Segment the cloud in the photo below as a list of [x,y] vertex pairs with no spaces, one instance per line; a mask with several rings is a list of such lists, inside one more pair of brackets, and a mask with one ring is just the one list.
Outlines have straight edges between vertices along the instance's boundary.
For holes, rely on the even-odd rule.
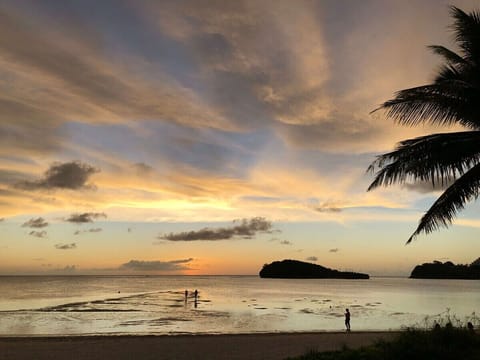
[[329,249],[330,254],[331,253],[335,253],[339,252],[339,249],[337,248],[331,248],[333,249]]
[[0,218],[0,223],[5,221],[5,218]]
[[128,233],[132,232],[132,230],[133,229],[129,228],[127,230]]
[[[181,123],[211,126],[228,126],[228,122],[222,115],[206,105],[189,86],[184,86],[164,69],[169,59],[150,59],[152,53],[165,54],[161,46],[179,48],[171,40],[167,45],[161,36],[129,11],[112,4],[99,10],[98,15],[102,25],[96,26],[81,15],[83,6],[59,7],[32,2],[28,11],[14,3],[1,5],[0,14],[0,33],[10,34],[0,40],[0,70],[2,77],[0,103],[0,153],[11,153],[11,147],[28,153],[53,152],[68,143],[60,125],[70,119],[86,122],[121,122],[127,119],[159,119]],[[102,33],[104,26],[113,26],[114,43],[124,45],[127,52],[120,63],[116,61],[118,54],[106,55],[99,39],[106,39]],[[127,28],[114,20],[117,15],[131,19]],[[45,21],[61,31],[54,32],[42,25]],[[173,48],[166,57],[178,53]],[[176,55],[174,64],[184,57]],[[133,45],[126,36],[126,33],[130,34]]]
[[423,194],[436,192],[440,191],[444,191],[446,189],[455,182],[455,179],[451,178],[446,180],[446,182],[442,184],[438,181],[434,184],[430,181],[417,181],[413,183],[405,183],[401,185],[401,187],[408,190],[417,192]]
[[101,218],[105,218],[108,216],[104,213],[99,213],[89,212],[91,213],[71,214],[70,217],[66,218],[65,221],[78,224],[86,223],[90,223],[97,219]]
[[134,170],[139,176],[144,175],[149,175],[154,171],[153,167],[142,162],[138,163],[136,163],[132,165],[132,166]]
[[342,211],[342,208],[337,206],[334,203],[326,202],[314,208],[317,212],[326,213],[337,213]]
[[279,242],[281,243],[279,244],[284,245],[293,245],[290,241],[286,240],[284,240]]
[[317,262],[318,260],[319,259],[315,256],[310,256],[305,259],[308,261]]
[[79,235],[83,233],[97,233],[103,231],[102,228],[93,228],[89,229],[83,230],[78,230],[74,232],[74,235]]
[[64,244],[58,243],[60,244],[55,244],[55,248],[61,250],[66,250],[75,249],[76,247],[76,243]]
[[37,217],[39,218],[33,218],[22,224],[22,227],[39,228],[47,227],[50,224],[44,220],[42,217]]
[[239,221],[234,221],[234,224],[238,222],[240,224],[229,227],[217,228],[206,228],[196,231],[173,233],[166,234],[157,238],[161,240],[178,241],[195,241],[202,240],[211,241],[226,240],[240,237],[250,239],[257,233],[267,233],[271,232],[272,225],[271,222],[262,217],[257,217],[249,219],[243,219]]
[[87,182],[92,175],[100,171],[99,169],[79,161],[71,161],[73,162],[61,163],[55,163],[51,165],[49,169],[45,171],[43,178],[33,181],[25,181],[16,183],[16,187],[27,190],[54,189],[63,189],[78,190],[82,189],[93,188],[93,184],[88,184]]
[[63,268],[61,268],[55,269],[56,272],[71,273],[75,272],[76,270],[76,266],[74,265],[67,265]]
[[44,230],[40,231],[34,231],[36,230],[29,232],[29,235],[40,238],[45,238],[47,234],[48,233]]
[[184,259],[167,261],[153,261],[131,260],[126,263],[122,264],[119,268],[121,270],[146,271],[170,271],[185,270],[190,269],[186,265],[194,260],[193,258]]

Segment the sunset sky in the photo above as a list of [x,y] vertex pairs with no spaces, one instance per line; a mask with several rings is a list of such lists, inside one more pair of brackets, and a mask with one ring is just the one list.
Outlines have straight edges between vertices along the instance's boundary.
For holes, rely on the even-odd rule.
[[0,274],[256,274],[264,263],[287,258],[309,261],[337,269],[367,272],[373,275],[408,275],[414,265],[436,259],[468,264],[480,256],[480,203],[471,203],[449,229],[418,237],[412,244],[404,246],[423,214],[439,194],[427,184],[409,184],[365,192],[374,175],[365,172],[375,156],[392,149],[399,140],[448,129],[398,126],[381,113],[369,114],[398,90],[424,84],[431,80],[440,62],[425,46],[435,43],[455,49],[450,28],[449,3],[471,12],[479,1],[347,1],[343,0],[319,1],[178,1],[0,0]]

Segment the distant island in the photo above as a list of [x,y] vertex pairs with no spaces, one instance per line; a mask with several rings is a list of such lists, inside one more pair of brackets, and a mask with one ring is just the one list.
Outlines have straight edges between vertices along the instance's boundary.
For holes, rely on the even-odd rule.
[[457,279],[480,280],[480,258],[477,259],[469,265],[456,265],[449,261],[443,263],[439,261],[433,261],[433,263],[425,263],[421,265],[417,265],[413,270],[409,278],[424,279]]
[[319,265],[295,260],[285,260],[281,261],[276,261],[269,264],[265,264],[259,273],[260,278],[291,278],[304,279],[323,278],[346,279],[369,279],[369,275],[367,274],[351,272],[344,272],[327,268]]

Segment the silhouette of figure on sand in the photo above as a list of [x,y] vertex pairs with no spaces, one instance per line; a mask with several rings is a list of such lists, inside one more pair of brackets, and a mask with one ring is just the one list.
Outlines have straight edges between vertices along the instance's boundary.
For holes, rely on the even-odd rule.
[[187,302],[188,298],[188,290],[185,290],[185,304]]
[[349,332],[350,330],[350,313],[348,308],[347,307],[345,314],[344,313],[345,317],[345,321],[346,331]]
[[475,331],[474,327],[472,323],[473,322],[468,322],[467,325],[468,330],[472,333],[476,332]]

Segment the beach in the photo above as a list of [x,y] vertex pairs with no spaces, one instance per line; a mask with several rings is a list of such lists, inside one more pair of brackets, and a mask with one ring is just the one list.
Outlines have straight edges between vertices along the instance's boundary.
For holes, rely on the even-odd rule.
[[157,359],[176,359],[180,360],[205,359],[254,359],[275,360],[304,354],[310,350],[325,351],[340,349],[344,346],[355,348],[371,344],[379,339],[390,340],[399,332],[309,332],[307,333],[279,333],[212,335],[110,336],[37,337],[0,337],[0,358],[21,360],[34,358],[39,360],[48,359]]

